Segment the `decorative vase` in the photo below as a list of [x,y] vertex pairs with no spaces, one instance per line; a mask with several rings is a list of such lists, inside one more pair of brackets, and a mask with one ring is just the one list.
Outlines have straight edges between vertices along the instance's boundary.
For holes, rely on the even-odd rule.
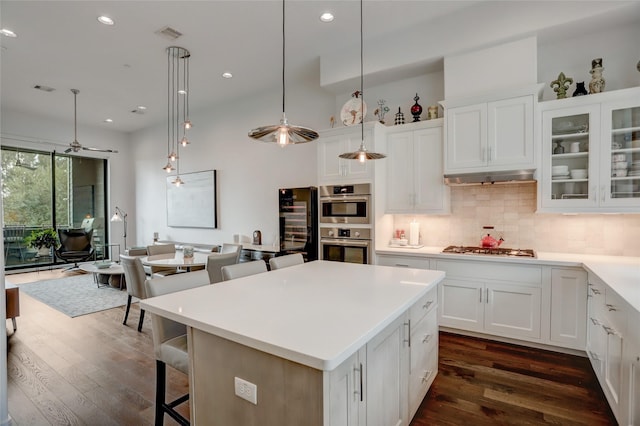
[[574,97],[579,96],[587,95],[588,93],[585,87],[585,82],[576,82],[576,88],[572,96]]
[[556,141],[554,142],[556,145],[553,150],[553,154],[563,154],[564,152],[564,148],[561,144],[560,141]]
[[401,112],[401,108],[399,107],[398,106],[398,111],[395,115],[394,125],[400,125],[405,124],[404,114]]
[[438,106],[436,105],[431,105],[433,106],[429,106],[427,110],[428,114],[428,120],[435,119],[439,118],[438,117]]
[[417,93],[416,92],[416,96],[412,99],[414,99],[415,103],[411,108],[411,113],[413,117],[413,122],[419,122],[420,120],[420,116],[423,110],[422,106],[418,104],[419,97]]

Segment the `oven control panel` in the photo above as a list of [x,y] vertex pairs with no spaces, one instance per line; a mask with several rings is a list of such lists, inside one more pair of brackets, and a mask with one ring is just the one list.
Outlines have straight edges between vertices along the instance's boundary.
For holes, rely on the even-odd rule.
[[355,239],[360,239],[371,240],[371,229],[367,228],[320,228],[320,237],[323,238]]

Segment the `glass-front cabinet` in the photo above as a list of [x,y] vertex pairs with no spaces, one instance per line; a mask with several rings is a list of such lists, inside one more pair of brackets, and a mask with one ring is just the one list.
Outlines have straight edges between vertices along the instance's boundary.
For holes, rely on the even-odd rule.
[[638,205],[640,197],[640,99],[632,101],[607,103],[602,106],[602,114],[608,118],[603,121],[603,142],[605,150],[610,150],[609,154],[602,156],[602,168],[610,166],[610,171],[601,184],[608,189],[607,195],[611,197],[609,203],[622,206],[631,205]]
[[541,103],[542,131],[542,157],[539,172],[539,212],[640,212],[640,87],[618,91]]

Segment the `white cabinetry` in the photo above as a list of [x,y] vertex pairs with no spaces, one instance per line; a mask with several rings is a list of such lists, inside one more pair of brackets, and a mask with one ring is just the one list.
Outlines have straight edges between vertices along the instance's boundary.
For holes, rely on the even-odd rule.
[[[634,88],[576,98],[558,100],[541,103],[542,119],[542,154],[539,190],[539,210],[553,212],[640,212],[640,89]],[[587,176],[576,178],[569,173],[577,168],[587,170]]]
[[587,306],[587,274],[583,269],[551,268],[551,305],[550,328],[550,340],[562,346],[578,350],[584,350],[586,344]]
[[[373,178],[374,161],[369,161],[362,163],[356,160],[346,160],[338,157],[341,153],[357,151],[362,141],[360,126],[350,126],[322,131],[317,143],[318,161],[318,184],[333,183],[371,182]],[[372,152],[376,145],[376,138],[383,137],[384,126],[376,122],[365,123],[364,135],[366,148]]]
[[387,157],[386,213],[405,213],[444,214],[449,212],[449,188],[443,183],[443,150],[442,119],[438,119],[389,128],[387,138]]
[[415,256],[390,255],[386,254],[378,254],[376,264],[384,266],[406,267],[422,269],[431,269],[431,262],[435,262],[435,260],[431,260],[427,258]]
[[534,105],[536,101],[536,94],[539,88],[528,89],[481,101],[477,98],[468,100],[444,101],[446,130],[445,149],[445,173],[458,173],[535,168],[534,141]]
[[357,352],[328,374],[328,396],[329,404],[324,411],[329,421],[324,423],[332,426],[407,425],[425,396],[437,373],[438,353],[438,331],[436,302],[437,288],[434,287],[404,314],[393,322]]
[[592,365],[613,413],[620,424],[628,425],[639,424],[638,394],[639,386],[637,382],[639,377],[638,368],[640,363],[638,350],[640,339],[636,323],[628,322],[638,318],[638,312],[634,310],[616,293],[599,278],[593,274],[589,274],[589,312],[587,352]]
[[500,265],[495,263],[437,260],[436,269],[445,271],[448,277],[439,285],[439,319],[440,325],[472,331],[484,332],[500,336],[536,340],[541,339],[542,321],[542,287],[541,268],[522,265]]

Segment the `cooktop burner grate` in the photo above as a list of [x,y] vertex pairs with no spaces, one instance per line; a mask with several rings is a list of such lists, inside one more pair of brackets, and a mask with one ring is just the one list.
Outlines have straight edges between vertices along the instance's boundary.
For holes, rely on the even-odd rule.
[[442,253],[465,254],[487,255],[506,256],[535,258],[536,256],[534,250],[530,249],[523,249],[501,248],[502,247],[494,248],[485,248],[473,246],[455,246],[451,245],[443,249]]

